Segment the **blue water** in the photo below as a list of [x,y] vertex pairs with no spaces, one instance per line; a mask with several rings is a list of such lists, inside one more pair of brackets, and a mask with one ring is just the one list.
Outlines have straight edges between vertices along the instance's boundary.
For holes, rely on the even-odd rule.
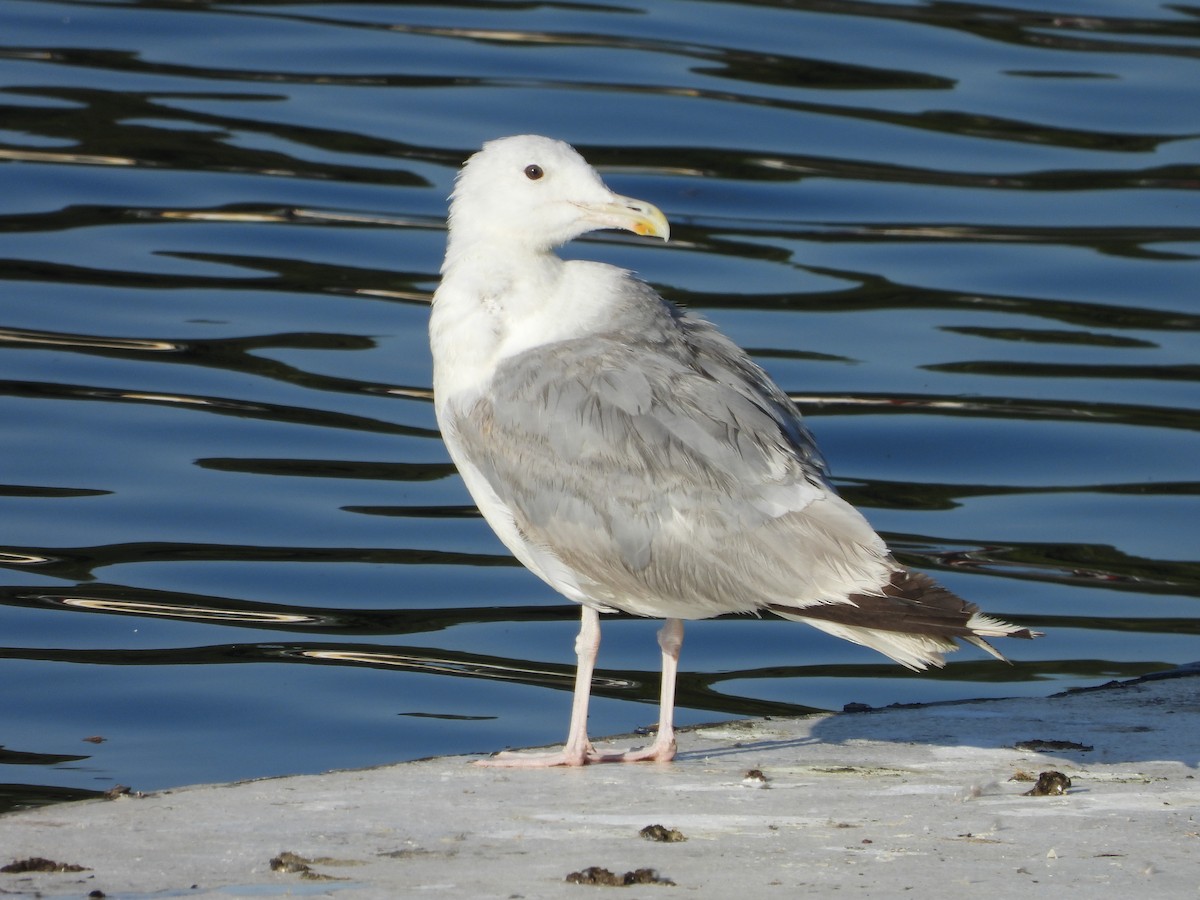
[[[1031,2],[987,4],[653,2],[528,4],[49,2],[7,0],[0,9],[0,809],[128,785],[140,790],[560,741],[566,727],[577,611],[513,562],[473,509],[435,430],[425,323],[444,243],[445,200],[460,162],[488,138],[534,130],[574,142],[619,192],[655,202],[673,222],[670,245],[600,234],[565,252],[634,268],[668,296],[708,315],[766,366],[808,417],[845,495],[862,508],[900,556],[988,610],[1048,632],[1037,643],[1007,642],[1011,668],[964,650],[941,672],[919,677],[866,650],[777,619],[734,618],[690,625],[681,666],[682,723],[866,704],[1047,693],[1199,660],[1200,430],[1200,17],[1194,7],[1083,1],[1066,13]],[[654,723],[657,663],[653,621],[607,619],[591,730],[604,735]]]

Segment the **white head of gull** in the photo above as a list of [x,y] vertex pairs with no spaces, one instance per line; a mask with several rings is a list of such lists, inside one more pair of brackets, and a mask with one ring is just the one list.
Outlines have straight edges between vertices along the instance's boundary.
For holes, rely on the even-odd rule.
[[[505,752],[480,761],[486,765],[543,766],[672,759],[675,680],[685,620],[768,610],[877,650],[913,670],[939,665],[960,638],[1004,659],[984,638],[1037,634],[987,615],[926,577],[899,565],[862,515],[833,491],[817,448],[790,400],[747,355],[704,320],[680,310],[625,270],[594,262],[561,260],[553,248],[591,230],[613,228],[668,239],[668,221],[654,205],[614,194],[572,146],[545,137],[525,135],[490,141],[464,164],[452,195],[447,250],[430,320],[436,414],[447,447],[483,517],[522,564],[582,608],[574,699],[567,743],[549,756]],[[663,619],[661,706],[656,738],[648,747],[623,752],[597,752],[587,737],[588,701],[600,636],[599,613],[616,610]]]

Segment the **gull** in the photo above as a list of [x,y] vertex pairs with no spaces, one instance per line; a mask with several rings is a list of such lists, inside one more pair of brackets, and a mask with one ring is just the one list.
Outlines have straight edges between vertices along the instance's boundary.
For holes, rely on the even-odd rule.
[[[999,620],[896,561],[864,517],[836,493],[815,443],[790,399],[749,356],[707,321],[672,304],[627,270],[591,261],[563,261],[554,248],[595,229],[620,229],[668,240],[670,228],[661,210],[649,203],[615,194],[570,144],[537,135],[518,135],[488,142],[462,166],[451,195],[447,247],[429,322],[436,416],[446,447],[483,517],[518,560],[562,595],[582,606],[570,727],[564,748],[549,754],[501,753],[479,761],[484,765],[524,767],[672,760],[677,752],[673,726],[675,686],[684,620],[769,611],[877,650],[914,671],[944,664],[943,654],[965,640],[1004,660],[985,637],[1035,637],[1037,632]],[[660,717],[652,744],[625,752],[600,752],[587,737],[588,702],[600,637],[599,613],[617,611],[666,620],[657,635],[662,657]]]

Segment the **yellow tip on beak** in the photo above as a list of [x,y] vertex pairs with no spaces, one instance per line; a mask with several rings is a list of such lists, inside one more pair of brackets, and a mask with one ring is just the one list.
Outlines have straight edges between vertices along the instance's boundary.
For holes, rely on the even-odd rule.
[[665,241],[669,240],[670,226],[664,214],[655,206],[647,202],[617,195],[610,202],[600,205],[587,207],[590,219],[596,223],[598,227],[627,230],[642,236],[659,237]]
[[634,215],[632,219],[630,229],[639,235],[657,237],[667,241],[670,236],[670,225],[664,214],[655,206],[649,203],[640,201],[626,201]]

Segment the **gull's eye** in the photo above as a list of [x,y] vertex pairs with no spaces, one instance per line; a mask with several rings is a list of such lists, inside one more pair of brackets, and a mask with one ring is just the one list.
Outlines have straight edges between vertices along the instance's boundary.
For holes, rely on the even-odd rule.
[[524,169],[524,173],[527,178],[535,181],[541,179],[544,175],[544,170],[539,165],[531,164]]

